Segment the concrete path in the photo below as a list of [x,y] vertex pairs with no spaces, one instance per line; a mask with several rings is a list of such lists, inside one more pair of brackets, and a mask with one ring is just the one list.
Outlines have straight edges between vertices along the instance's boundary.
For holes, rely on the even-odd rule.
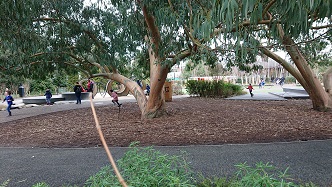
[[254,96],[252,97],[251,98],[250,94],[243,95],[231,97],[226,99],[230,100],[278,100],[280,101],[284,100],[288,100],[284,98],[279,96],[267,93],[254,93]]
[[[225,176],[233,174],[236,169],[234,165],[246,162],[251,166],[261,161],[265,163],[268,162],[275,166],[281,171],[289,167],[289,173],[294,181],[311,181],[320,186],[326,187],[332,185],[332,140],[326,140],[324,141],[314,141],[264,144],[233,144],[205,146],[196,146],[156,147],[154,148],[168,154],[175,155],[180,155],[182,150],[188,152],[188,160],[192,169],[197,173],[201,173],[205,176]],[[0,186],[4,180],[10,179],[9,187],[22,187],[31,186],[38,182],[44,181],[53,186],[60,186],[64,184],[83,186],[84,182],[92,175],[99,171],[100,168],[108,164],[108,162],[105,151],[101,148],[83,148],[77,149],[67,148],[63,149],[41,148],[6,148],[4,147],[0,149]],[[41,114],[90,106],[88,101],[78,105],[73,103],[59,104],[51,106],[43,106],[13,110],[13,117],[6,117],[6,111],[0,111],[0,129],[1,123]],[[248,94],[237,98],[259,100],[263,98],[274,100],[276,96],[266,93],[257,93],[252,99]],[[116,159],[120,158],[128,148],[114,147],[111,150]],[[97,98],[93,101],[95,105],[106,105],[111,104],[111,98]],[[131,95],[126,98],[121,97],[120,102],[136,102]],[[175,102],[178,97],[173,97]]]

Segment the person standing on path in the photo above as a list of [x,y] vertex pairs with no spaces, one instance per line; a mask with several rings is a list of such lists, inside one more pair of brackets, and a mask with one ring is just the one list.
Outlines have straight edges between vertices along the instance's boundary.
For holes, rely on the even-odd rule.
[[87,88],[87,92],[91,92],[92,94],[92,99],[94,99],[93,90],[94,86],[94,82],[92,80],[88,79]]
[[111,94],[111,96],[113,99],[112,100],[113,104],[117,104],[119,108],[122,104],[119,104],[118,101],[118,97],[117,93],[113,90],[110,90]]
[[46,103],[47,105],[51,105],[51,101],[52,95],[50,91],[50,89],[47,89],[44,95],[45,97],[46,95]]
[[246,88],[248,89],[251,96],[252,97],[255,95],[252,93],[253,87],[250,83],[249,86]]
[[74,85],[74,90],[77,101],[76,104],[81,104],[81,93],[83,90],[82,86],[78,83],[80,82],[76,82],[75,87]]
[[8,107],[7,105],[7,110],[9,114],[8,115],[8,116],[12,116],[11,109],[11,107],[13,103],[14,99],[11,95],[11,91],[9,90],[8,89],[5,93],[5,100],[4,98],[3,102],[7,101]]

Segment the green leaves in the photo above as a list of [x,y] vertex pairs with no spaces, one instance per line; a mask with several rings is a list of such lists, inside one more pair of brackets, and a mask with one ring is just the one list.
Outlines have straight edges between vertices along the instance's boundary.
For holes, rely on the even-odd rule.
[[[175,156],[163,154],[159,151],[155,150],[151,147],[144,148],[140,148],[136,146],[131,146],[129,150],[118,162],[118,166],[122,176],[126,181],[128,185],[137,187],[140,186],[171,187],[179,186],[188,187],[194,187],[194,180],[191,175],[192,175],[192,171],[190,169],[183,156]],[[97,174],[93,176],[86,182],[86,186],[107,186],[116,187],[121,186],[113,172],[109,167],[104,167]]]
[[188,93],[191,95],[196,95],[202,97],[218,97],[225,98],[236,95],[241,95],[242,93],[242,87],[238,85],[236,85],[222,81],[215,80],[211,81],[206,80],[188,80],[186,84],[186,88]]
[[[331,15],[332,3],[328,0],[284,1],[285,0],[276,1],[269,6],[270,1],[242,0],[215,0],[187,1],[175,0],[162,2],[155,0],[134,1],[102,0],[83,6],[83,0],[42,1],[19,1],[0,2],[2,10],[0,14],[1,20],[0,25],[1,51],[5,52],[9,51],[10,55],[0,59],[1,67],[10,64],[16,67],[31,68],[30,63],[37,63],[41,74],[45,70],[54,71],[54,63],[59,67],[65,62],[76,63],[87,70],[91,69],[90,62],[96,62],[102,65],[110,65],[125,73],[131,61],[142,58],[141,54],[150,44],[151,40],[144,40],[145,36],[153,37],[147,26],[142,7],[146,7],[148,12],[154,19],[160,38],[157,49],[156,53],[163,62],[172,65],[180,60],[175,56],[183,51],[190,51],[192,55],[213,66],[220,58],[229,60],[229,66],[234,65],[245,67],[258,52],[256,40],[267,40],[280,44],[280,36],[276,26],[280,25],[288,36],[300,41],[308,35],[313,24],[326,22]],[[144,60],[137,64],[142,66],[142,73],[146,74],[148,60]],[[30,57],[37,53],[49,54],[41,57]],[[71,54],[78,59],[74,59],[67,54]]]

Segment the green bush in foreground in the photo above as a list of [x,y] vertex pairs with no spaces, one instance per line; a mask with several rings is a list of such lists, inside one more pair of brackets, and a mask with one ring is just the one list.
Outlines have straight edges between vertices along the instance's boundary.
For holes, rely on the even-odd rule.
[[36,184],[31,187],[50,187],[47,183],[43,182],[40,182]]
[[[317,187],[312,183],[301,185],[295,184],[287,174],[287,168],[284,172],[280,172],[270,164],[258,163],[253,167],[249,166],[245,163],[236,165],[238,169],[234,176],[229,178],[223,177],[216,177],[212,179],[208,178],[203,178],[200,180],[196,180],[193,176],[194,174],[188,165],[184,156],[174,156],[163,154],[159,151],[155,150],[151,147],[144,148],[133,145],[117,163],[121,174],[129,186],[134,187],[195,187],[193,186],[202,187]],[[98,173],[90,177],[85,184],[86,187],[122,187],[110,166],[105,166]],[[47,183],[38,183],[32,187],[48,187]],[[1,187],[5,187],[8,183],[3,183]]]
[[6,187],[8,184],[10,180],[9,179],[5,181],[1,184],[0,183],[0,187]]
[[226,178],[212,178],[214,179],[205,178],[201,183],[196,186],[201,187],[315,187],[315,185],[311,183],[310,184],[298,185],[292,182],[289,182],[290,179],[288,175],[286,174],[288,169],[283,172],[278,172],[275,167],[274,167],[268,163],[265,164],[260,162],[261,163],[257,163],[255,167],[248,166],[246,163],[236,165],[238,170],[233,178],[227,180]]
[[[144,148],[139,148],[134,145],[118,162],[118,166],[122,176],[126,181],[129,186],[138,187],[142,186],[165,187],[171,187],[175,186],[188,187],[194,186],[194,181],[192,176],[193,172],[189,169],[188,165],[183,157],[175,156],[171,156],[157,151],[150,147]],[[87,186],[99,187],[100,186],[119,187],[121,186],[116,177],[113,171],[110,167],[104,167],[95,175],[89,178],[86,183]]]

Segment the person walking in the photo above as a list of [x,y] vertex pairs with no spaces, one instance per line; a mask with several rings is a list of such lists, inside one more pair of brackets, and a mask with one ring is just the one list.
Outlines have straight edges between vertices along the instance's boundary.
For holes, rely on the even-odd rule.
[[8,89],[5,93],[5,97],[3,101],[3,102],[7,101],[8,107],[7,105],[8,116],[12,116],[11,109],[11,107],[13,103],[14,99],[11,95],[11,91],[9,90]]
[[250,83],[249,86],[246,88],[248,89],[251,96],[252,97],[255,95],[252,93],[253,87]]
[[117,104],[119,108],[122,104],[119,104],[118,100],[118,96],[116,92],[114,90],[110,90],[111,94],[112,99],[113,97],[112,101],[114,105]]
[[74,90],[77,102],[75,103],[77,104],[81,104],[81,93],[83,90],[82,86],[78,83],[80,82],[76,82],[75,87],[74,85]]
[[44,95],[46,98],[46,103],[47,105],[51,105],[51,102],[52,94],[50,90],[51,89],[47,89]]

